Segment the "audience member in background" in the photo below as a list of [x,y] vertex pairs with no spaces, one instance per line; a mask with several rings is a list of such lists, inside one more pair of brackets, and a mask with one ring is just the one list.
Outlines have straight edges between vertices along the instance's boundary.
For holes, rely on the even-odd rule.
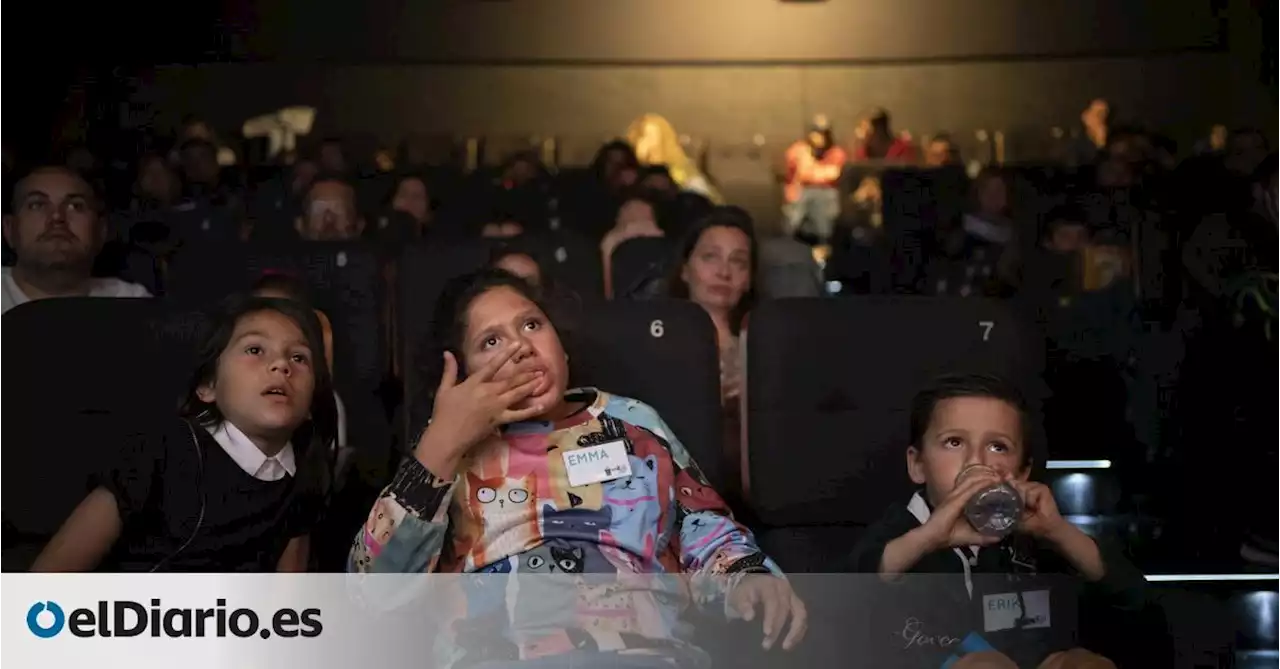
[[320,173],[319,165],[313,160],[308,158],[299,158],[287,169],[288,181],[288,191],[291,197],[302,199]]
[[640,191],[654,202],[667,203],[673,202],[679,194],[680,190],[670,172],[665,165],[649,165],[642,170],[639,176],[638,187]]
[[411,216],[416,225],[416,236],[422,236],[430,226],[433,214],[429,190],[424,179],[420,175],[408,174],[399,177],[391,194],[390,204],[391,210],[403,212]]
[[1197,227],[1183,248],[1183,263],[1195,289],[1193,295],[1202,314],[1216,312],[1221,315],[1232,308],[1231,300],[1262,276],[1269,274],[1274,278],[1278,267],[1277,252],[1277,204],[1280,200],[1277,189],[1277,159],[1274,153],[1259,165],[1249,185],[1251,190],[1239,190],[1235,202],[1227,212],[1206,217]]
[[165,416],[139,430],[137,439],[124,449],[38,557],[32,571],[76,572],[100,569],[130,572],[164,571],[187,572],[306,571],[309,561],[309,532],[320,515],[332,481],[330,445],[336,432],[332,387],[318,324],[311,310],[292,301],[236,298],[224,303],[202,345],[179,417]]
[[507,159],[500,171],[500,179],[501,185],[505,190],[519,189],[536,183],[544,177],[545,170],[536,152],[528,150],[516,152]]
[[338,138],[327,138],[322,142],[319,153],[319,166],[322,171],[335,174],[346,175],[349,171],[349,166],[346,158],[344,146],[342,140]]
[[170,166],[166,158],[157,153],[147,153],[139,160],[130,211],[136,213],[166,211],[177,203],[181,193],[181,182]]
[[613,297],[611,274],[613,252],[624,242],[630,239],[642,237],[664,237],[665,233],[658,223],[656,209],[650,201],[641,197],[631,197],[624,202],[618,211],[615,225],[605,235],[600,245],[605,283],[605,297]]
[[103,247],[106,235],[106,222],[100,212],[101,203],[89,183],[72,169],[59,166],[45,166],[33,171],[15,185],[12,206],[13,213],[4,217],[3,236],[16,255],[15,266],[2,268],[1,312],[32,300],[56,297],[151,297],[145,287],[113,278],[91,277],[94,260]]
[[355,187],[339,176],[326,175],[317,178],[311,185],[304,200],[302,216],[296,222],[297,231],[302,239],[310,241],[342,241],[359,239],[366,223],[357,208]]
[[[592,388],[570,390],[568,359],[556,328],[526,282],[505,272],[488,270],[451,281],[436,306],[433,338],[443,350],[432,418],[409,457],[375,504],[353,545],[349,566],[352,571],[389,573],[458,572],[510,575],[491,581],[492,597],[472,596],[446,621],[437,666],[520,667],[525,659],[555,660],[557,666],[590,666],[615,661],[633,668],[703,666],[710,660],[676,621],[691,599],[703,609],[768,621],[763,647],[793,648],[805,633],[807,613],[785,579],[709,484],[678,438],[650,406]],[[567,454],[588,452],[623,458],[624,471],[588,471]],[[604,588],[546,578],[557,573],[571,580],[589,574]],[[628,584],[613,592],[614,577]]]
[[[716,329],[720,363],[721,396],[724,407],[724,450],[726,460],[739,468],[735,480],[745,485],[748,480],[745,455],[742,450],[741,421],[741,400],[745,351],[741,345],[741,336],[745,330],[747,318],[757,299],[757,269],[759,265],[759,251],[751,219],[746,212],[736,207],[719,207],[710,215],[695,224],[684,236],[679,247],[678,264],[667,281],[670,297],[692,300],[708,313]],[[729,490],[733,496],[745,495],[745,490]]]
[[723,394],[726,401],[737,398],[740,393],[739,340],[748,313],[754,306],[757,294],[754,280],[758,254],[752,222],[748,214],[737,207],[721,207],[694,225],[681,241],[679,249],[679,265],[674,268],[669,284],[671,297],[690,300],[705,308],[715,326],[722,364]]
[[188,115],[183,118],[181,126],[178,133],[179,143],[194,139],[211,142],[215,142],[216,138],[211,126],[203,119],[195,115]]
[[858,143],[853,156],[856,161],[875,160],[903,163],[914,163],[917,158],[917,149],[910,141],[893,133],[889,114],[886,110],[877,108],[870,111],[860,122],[855,134]]
[[925,148],[923,160],[923,166],[933,168],[956,165],[962,165],[960,154],[950,134],[942,132],[931,137]]
[[606,192],[613,195],[618,195],[633,186],[638,175],[638,163],[635,153],[630,144],[622,140],[614,140],[600,148],[592,162],[592,171],[598,183],[603,186]]
[[1111,110],[1109,102],[1102,98],[1096,98],[1083,110],[1080,117],[1081,123],[1079,130],[1072,133],[1073,137],[1068,160],[1071,165],[1088,165],[1093,163],[1100,152],[1108,147]]
[[1269,144],[1264,132],[1255,128],[1240,128],[1233,131],[1228,138],[1224,160],[1224,164],[1231,173],[1246,178],[1254,174],[1259,165],[1265,160],[1269,152]]
[[[1056,207],[1046,214],[1039,240],[1039,249],[1032,250],[1024,269],[1022,285],[1018,297],[1038,311],[1038,322],[1046,323],[1045,330],[1053,330],[1050,321],[1057,322],[1054,317],[1066,316],[1070,321],[1064,325],[1069,329],[1078,325],[1081,319],[1071,317],[1079,314],[1078,310],[1063,312],[1061,308],[1072,304],[1083,288],[1084,252],[1090,245],[1091,233],[1084,212],[1078,207],[1069,204]],[[1050,339],[1058,339],[1056,332],[1047,332]]]
[[[908,503],[893,507],[862,537],[852,555],[854,571],[877,574],[894,592],[876,617],[892,629],[884,638],[898,638],[907,615],[915,619],[918,631],[939,637],[950,637],[988,650],[965,655],[959,645],[948,647],[937,644],[894,644],[895,652],[912,666],[940,666],[952,655],[963,655],[952,667],[987,667],[1100,668],[1116,666],[1110,661],[1073,645],[1072,631],[1059,621],[1068,601],[1076,601],[1078,594],[1059,575],[1075,576],[1086,582],[1097,603],[1078,614],[1086,625],[1110,614],[1123,621],[1145,609],[1143,576],[1118,552],[1106,551],[1060,515],[1050,487],[1029,479],[1033,462],[1031,415],[1018,391],[999,379],[978,375],[953,375],[940,378],[912,401],[906,469],[917,490]],[[980,533],[969,522],[964,507],[976,493],[1004,482],[1019,492],[1024,508],[1013,533],[1003,538]],[[1024,620],[1042,616],[1048,623],[1022,628],[1014,614],[1004,622],[985,603],[1010,591],[1026,592],[1014,602]],[[1010,585],[1008,578],[1016,575],[1021,582]],[[970,634],[978,635],[981,643],[973,643]],[[941,575],[954,575],[946,584]],[[903,616],[894,615],[900,605]]]
[[195,138],[184,141],[179,149],[180,166],[183,179],[184,196],[190,199],[203,198],[215,201],[225,196],[220,178],[220,168],[217,161],[216,147],[211,141]]
[[681,190],[698,193],[719,204],[723,201],[718,192],[700,169],[696,161],[688,156],[681,144],[679,136],[669,121],[659,115],[650,113],[643,115],[632,122],[627,130],[627,139],[634,148],[636,157],[640,165],[664,165]]
[[1226,126],[1221,124],[1214,124],[1210,129],[1208,134],[1196,142],[1193,148],[1193,155],[1221,155],[1225,152],[1228,136],[1228,130]]
[[947,233],[942,241],[943,262],[948,263],[951,269],[943,275],[934,274],[930,279],[935,285],[930,286],[936,294],[1007,296],[1020,284],[1019,234],[1010,215],[1009,187],[1005,174],[999,168],[986,167],[976,176],[971,186],[972,197],[969,211],[962,216],[960,227]]
[[[305,282],[297,276],[283,272],[263,272],[251,289],[251,295],[260,298],[290,300],[311,308],[320,327],[324,349],[325,358],[332,378],[334,362],[332,325],[326,314],[314,306],[310,298],[310,292]],[[345,407],[335,387],[334,394],[335,414],[334,449],[342,456],[347,455],[342,449],[349,446],[347,439],[347,423]],[[337,469],[342,470],[341,461]]]
[[1042,246],[1052,252],[1061,254],[1080,253],[1090,242],[1090,230],[1082,212],[1074,208],[1060,207],[1050,212],[1047,216],[1047,223],[1042,240]]
[[508,239],[521,236],[525,232],[524,225],[513,216],[503,213],[499,213],[491,220],[483,224],[480,231],[480,237],[488,239]]
[[818,244],[829,243],[836,220],[840,214],[840,197],[837,186],[848,159],[843,149],[836,145],[828,119],[822,115],[817,115],[805,138],[794,143],[786,151],[786,179],[784,187],[785,213],[789,234],[795,234],[807,221]]
[[549,272],[544,271],[543,264],[532,251],[523,248],[519,246],[507,244],[498,244],[490,254],[489,267],[509,272],[527,282],[538,295],[546,295],[551,288]]
[[376,174],[390,174],[394,172],[396,168],[396,160],[394,151],[390,148],[384,146],[377,149],[374,154],[373,159],[373,168]]
[[879,174],[870,174],[863,177],[848,200],[845,212],[835,230],[829,247],[813,247],[813,262],[822,262],[823,272],[832,289],[842,295],[879,294],[889,291],[892,278],[892,253],[884,233],[883,216],[883,194]]

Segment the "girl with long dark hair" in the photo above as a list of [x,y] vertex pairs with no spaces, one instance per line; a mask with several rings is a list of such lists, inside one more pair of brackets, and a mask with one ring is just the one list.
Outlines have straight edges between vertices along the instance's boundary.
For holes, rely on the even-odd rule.
[[199,572],[305,571],[309,562],[309,534],[324,507],[332,482],[332,445],[336,421],[332,385],[319,324],[309,308],[289,300],[239,297],[228,300],[214,317],[198,351],[197,363],[176,417],[163,417],[134,436],[38,557],[32,571],[160,571]]

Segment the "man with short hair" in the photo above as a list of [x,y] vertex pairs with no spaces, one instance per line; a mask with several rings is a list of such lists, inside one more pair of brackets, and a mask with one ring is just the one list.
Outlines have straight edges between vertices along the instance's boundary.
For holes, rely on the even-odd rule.
[[338,176],[320,176],[312,183],[304,199],[303,210],[296,223],[298,233],[302,239],[312,241],[343,241],[359,239],[366,223],[357,208],[355,187]]
[[54,297],[151,297],[145,287],[113,278],[96,278],[91,276],[94,260],[105,242],[106,222],[99,212],[101,205],[90,184],[71,169],[60,166],[39,167],[17,183],[14,190],[13,213],[4,217],[3,235],[16,254],[16,264],[11,268],[3,268],[0,284],[0,313],[32,300]]

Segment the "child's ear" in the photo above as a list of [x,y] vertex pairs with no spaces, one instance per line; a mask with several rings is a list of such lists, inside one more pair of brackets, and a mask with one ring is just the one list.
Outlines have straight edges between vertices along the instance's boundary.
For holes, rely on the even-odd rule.
[[906,457],[908,473],[910,478],[915,485],[924,485],[926,480],[924,464],[921,459],[921,451],[913,445],[907,449]]
[[215,403],[216,399],[216,395],[215,388],[213,383],[206,383],[198,386],[196,390],[196,397],[202,402],[209,404]]

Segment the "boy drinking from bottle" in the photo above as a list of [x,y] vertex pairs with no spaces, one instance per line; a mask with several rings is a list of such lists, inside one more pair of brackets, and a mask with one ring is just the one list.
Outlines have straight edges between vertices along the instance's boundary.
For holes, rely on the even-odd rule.
[[[854,571],[877,574],[891,591],[886,598],[891,607],[909,607],[901,615],[878,616],[897,645],[889,660],[907,666],[965,668],[978,667],[1115,667],[1109,659],[1078,647],[1074,618],[1094,620],[1109,610],[1132,611],[1143,608],[1143,577],[1121,556],[1105,550],[1060,515],[1049,486],[1029,480],[1032,463],[1026,405],[1017,391],[997,378],[979,375],[953,375],[940,378],[913,400],[906,463],[910,479],[921,488],[904,504],[895,505],[863,536],[852,557]],[[1004,484],[1016,492],[1011,532],[978,531],[965,508],[971,499]],[[1101,614],[1083,608],[1091,604],[1102,604]],[[1069,586],[1084,581],[1083,593]],[[1043,578],[1046,573],[1072,577]]]

